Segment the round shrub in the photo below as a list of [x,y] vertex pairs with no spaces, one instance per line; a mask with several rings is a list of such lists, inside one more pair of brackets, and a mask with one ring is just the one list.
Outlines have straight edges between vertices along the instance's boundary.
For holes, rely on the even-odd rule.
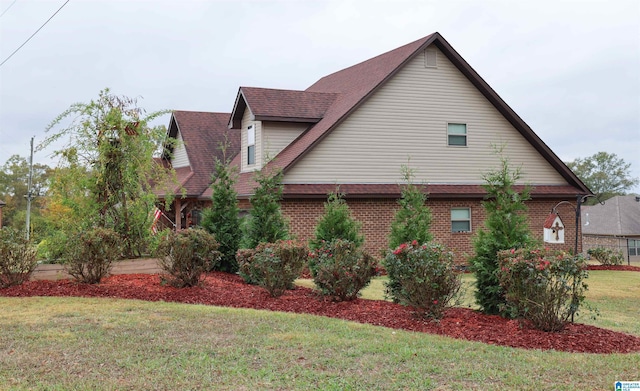
[[69,240],[64,256],[65,261],[64,265],[66,272],[79,282],[93,284],[99,283],[103,277],[107,276],[111,269],[113,262],[122,256],[123,247],[123,241],[120,235],[113,230],[105,228],[92,228]]
[[315,252],[310,254],[309,267],[316,286],[324,296],[328,296],[337,301],[349,301],[357,298],[360,291],[370,283],[371,277],[375,276],[377,263],[373,258],[365,252],[358,249],[358,245],[350,240],[335,239],[329,242],[322,242]]
[[513,249],[499,252],[498,257],[500,266],[498,277],[501,285],[506,293],[506,312],[515,317],[520,317],[530,321],[535,328],[545,331],[561,331],[571,316],[576,313],[582,303],[587,286],[584,281],[588,276],[585,260],[581,257],[576,257],[560,251],[552,251],[545,249]]
[[307,261],[308,252],[308,248],[301,242],[293,240],[280,240],[273,243],[265,243],[259,244],[254,250],[239,250],[236,256],[239,266],[240,274],[247,283],[256,284],[262,286],[274,297],[280,296],[288,289],[292,288],[294,280],[299,276]]
[[26,281],[28,281],[37,264],[36,257],[36,250],[29,241],[25,238],[23,233],[12,228],[6,227],[0,229],[0,288],[4,288],[15,285],[19,285]]
[[213,235],[202,229],[197,228],[177,231],[167,231],[163,240],[159,245],[156,251],[160,266],[170,277],[163,277],[163,281],[175,287],[190,287],[199,285],[205,272],[215,268],[220,259],[220,254],[217,250],[219,246]]
[[395,301],[407,306],[413,307],[418,315],[425,318],[440,319],[444,314],[445,309],[451,306],[460,289],[461,279],[453,261],[453,254],[442,246],[431,242],[421,245],[415,240],[410,243],[404,243],[388,253],[385,259],[385,265],[389,279],[387,286],[387,295]]

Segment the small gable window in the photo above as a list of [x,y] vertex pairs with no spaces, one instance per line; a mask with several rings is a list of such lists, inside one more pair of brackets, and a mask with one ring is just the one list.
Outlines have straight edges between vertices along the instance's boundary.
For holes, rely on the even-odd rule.
[[467,146],[467,124],[452,123],[448,123],[447,133],[448,139],[448,146]]
[[471,212],[470,208],[451,208],[451,232],[471,232]]
[[424,53],[425,55],[425,67],[428,68],[436,68],[437,66],[437,52],[435,48],[431,47],[432,48],[427,48]]
[[254,125],[250,125],[247,129],[247,165],[251,165],[255,164],[255,129]]

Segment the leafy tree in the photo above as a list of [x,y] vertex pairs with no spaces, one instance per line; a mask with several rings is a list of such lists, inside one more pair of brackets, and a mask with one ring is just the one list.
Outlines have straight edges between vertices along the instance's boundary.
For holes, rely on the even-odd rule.
[[[618,158],[616,154],[612,154],[605,152],[599,152],[586,158],[578,158],[566,164],[589,188],[594,194],[599,195],[598,200],[605,200],[617,195],[624,195],[634,187],[640,183],[640,179],[632,177],[630,171],[631,164],[625,162],[623,158]],[[591,198],[590,203],[594,203],[598,201]]]
[[352,242],[356,248],[361,247],[364,241],[364,237],[360,233],[361,223],[351,217],[348,205],[344,199],[344,194],[337,192],[333,192],[329,194],[328,199],[324,206],[326,211],[320,218],[315,228],[315,237],[310,242],[311,249],[316,249],[322,246],[323,241],[330,242],[336,239],[342,239]]
[[405,183],[402,189],[401,197],[398,201],[400,208],[396,213],[391,228],[389,239],[389,248],[394,249],[403,243],[408,243],[415,240],[420,244],[424,244],[432,240],[432,236],[430,232],[430,227],[432,218],[430,208],[426,205],[427,195],[418,187],[413,184],[414,171],[404,164],[401,168],[402,177]]
[[[26,215],[26,207],[27,201],[25,197],[28,191],[29,163],[27,159],[17,155],[12,155],[4,164],[0,169],[0,199],[6,202],[7,205],[3,208],[3,225],[11,226],[17,229],[22,229],[25,227]],[[33,167],[32,190],[32,195],[36,197],[36,202],[32,204],[32,223],[38,218],[43,201],[40,197],[45,196],[48,188],[48,183],[52,170],[50,167],[44,164],[34,163]]]
[[138,106],[135,99],[113,95],[106,89],[99,93],[98,99],[90,102],[74,104],[53,120],[46,130],[60,129],[37,146],[39,150],[45,148],[55,141],[68,137],[66,145],[55,153],[60,159],[61,168],[53,178],[52,190],[58,193],[53,197],[59,204],[70,209],[77,219],[71,229],[87,229],[94,226],[113,229],[122,237],[125,256],[139,256],[150,234],[151,213],[155,206],[156,198],[152,191],[153,184],[168,183],[169,171],[153,161],[153,154],[162,147],[166,133],[164,126],[149,126],[150,122],[167,112],[161,111],[148,114]]
[[258,186],[255,190],[254,195],[249,199],[252,207],[243,228],[243,246],[246,248],[254,248],[261,243],[273,243],[279,240],[285,240],[289,238],[288,228],[288,224],[282,214],[279,202],[282,198],[283,187],[282,182],[283,172],[279,169],[275,169],[271,171],[264,168],[254,174],[254,179]]
[[507,158],[500,157],[501,165],[499,169],[492,170],[483,176],[485,182],[483,186],[487,193],[486,200],[482,202],[487,215],[484,229],[480,229],[473,241],[475,253],[470,260],[471,269],[476,278],[476,288],[475,297],[483,312],[490,314],[498,314],[503,310],[506,303],[505,293],[498,279],[499,264],[497,254],[501,250],[515,249],[527,247],[535,243],[527,222],[525,201],[530,199],[530,189],[527,185],[521,193],[514,190],[514,186],[521,176],[520,168],[511,171]]
[[212,198],[212,206],[204,210],[202,225],[206,230],[214,235],[220,246],[218,250],[221,254],[221,260],[219,269],[226,272],[233,273],[238,272],[238,265],[236,259],[236,255],[242,235],[239,214],[239,208],[237,198],[237,194],[234,189],[234,185],[237,179],[237,172],[229,164],[229,159],[226,158],[227,143],[221,146],[223,153],[224,162],[216,157],[214,178],[211,186],[213,191]]

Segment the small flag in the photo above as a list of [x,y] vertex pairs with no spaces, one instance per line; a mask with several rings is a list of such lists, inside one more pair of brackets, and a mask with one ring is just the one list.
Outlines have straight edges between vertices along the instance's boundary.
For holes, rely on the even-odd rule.
[[156,207],[154,212],[154,216],[152,225],[151,230],[154,235],[158,233],[157,223],[162,213],[160,209]]

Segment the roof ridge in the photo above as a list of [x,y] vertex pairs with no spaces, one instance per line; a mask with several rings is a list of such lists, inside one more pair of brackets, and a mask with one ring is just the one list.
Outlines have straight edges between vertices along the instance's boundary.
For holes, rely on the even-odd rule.
[[417,44],[420,41],[425,41],[434,35],[439,33],[435,32],[433,33],[421,38],[401,46],[362,61],[356,64],[347,67],[324,76],[319,79],[313,84],[306,89],[308,90],[317,84],[322,80],[351,69],[362,66],[363,64],[373,62],[379,60],[382,56],[387,56],[394,52],[404,50],[408,46]]

